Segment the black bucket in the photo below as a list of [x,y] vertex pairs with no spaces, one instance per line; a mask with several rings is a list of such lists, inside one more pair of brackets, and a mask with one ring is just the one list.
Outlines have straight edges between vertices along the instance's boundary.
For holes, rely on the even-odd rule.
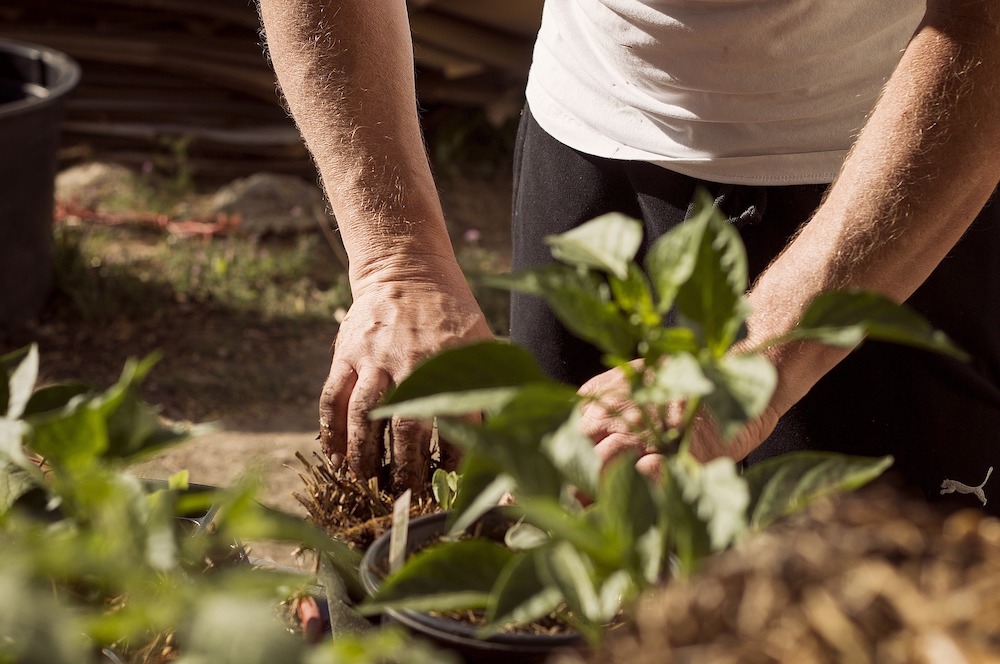
[[80,67],[66,55],[42,46],[0,39],[0,325],[22,320],[35,314],[42,308],[52,289],[52,234],[56,156],[66,94],[75,88],[80,78]]

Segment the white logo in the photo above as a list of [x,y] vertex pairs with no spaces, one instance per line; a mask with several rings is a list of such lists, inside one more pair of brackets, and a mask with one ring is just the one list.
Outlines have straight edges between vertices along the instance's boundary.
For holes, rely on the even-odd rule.
[[982,503],[985,507],[987,500],[983,488],[989,479],[993,469],[992,465],[988,470],[986,477],[980,485],[973,487],[954,480],[946,479],[942,482],[940,494],[948,494],[957,492],[963,494],[974,494]]

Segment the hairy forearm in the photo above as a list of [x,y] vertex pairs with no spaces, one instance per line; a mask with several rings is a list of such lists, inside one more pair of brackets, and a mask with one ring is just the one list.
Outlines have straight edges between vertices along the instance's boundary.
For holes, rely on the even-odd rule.
[[454,258],[423,145],[416,109],[411,41],[404,0],[260,0],[260,11],[272,64],[287,104],[317,165],[351,260],[351,279],[353,285],[394,273],[406,278],[429,266],[452,265]]
[[[789,331],[815,296],[826,290],[851,287],[877,291],[899,301],[909,298],[962,236],[1000,182],[1000,13],[993,0],[938,0],[929,2],[928,15],[907,50],[821,208],[792,243],[761,277],[750,294],[754,310],[750,322],[751,339],[757,341]],[[792,344],[769,350],[779,370],[780,384],[772,405],[780,414],[805,394],[816,381],[845,356],[845,352],[814,344]]]

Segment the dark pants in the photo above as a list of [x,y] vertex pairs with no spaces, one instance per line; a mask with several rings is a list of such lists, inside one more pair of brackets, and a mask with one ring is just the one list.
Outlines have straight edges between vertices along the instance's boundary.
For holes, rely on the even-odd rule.
[[[974,358],[966,364],[931,352],[869,340],[823,378],[781,421],[772,436],[747,459],[750,464],[786,452],[805,449],[831,450],[868,456],[894,455],[896,472],[930,497],[937,497],[943,480],[951,479],[973,487],[981,483],[992,465],[1000,469],[1000,210],[991,201],[964,237],[908,302]],[[513,266],[515,270],[553,261],[544,239],[604,213],[621,212],[644,221],[646,236],[641,251],[684,219],[696,188],[706,188],[739,230],[749,255],[751,283],[820,204],[827,185],[757,187],[725,185],[692,179],[652,164],[593,157],[566,147],[544,132],[526,110],[520,126],[515,157],[513,216]],[[604,370],[597,350],[569,334],[539,299],[515,293],[512,298],[512,340],[532,350],[552,378],[579,385]],[[1000,514],[1000,480],[998,476],[984,486],[987,498],[997,486],[996,501],[990,500],[986,509]],[[947,498],[967,507],[981,504],[973,495],[952,494]]]

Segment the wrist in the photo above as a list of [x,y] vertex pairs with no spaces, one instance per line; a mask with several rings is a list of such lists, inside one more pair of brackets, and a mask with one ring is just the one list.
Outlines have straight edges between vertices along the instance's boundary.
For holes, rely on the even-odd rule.
[[426,286],[468,289],[466,279],[449,245],[448,251],[440,253],[421,251],[396,249],[363,261],[351,261],[349,276],[353,295],[356,299],[372,288],[391,283],[415,287]]

